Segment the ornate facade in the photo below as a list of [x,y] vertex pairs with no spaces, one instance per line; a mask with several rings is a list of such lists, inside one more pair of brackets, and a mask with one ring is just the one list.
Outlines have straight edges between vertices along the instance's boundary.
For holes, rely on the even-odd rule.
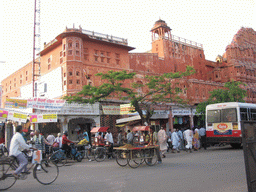
[[[93,75],[100,72],[104,73],[110,70],[126,70],[130,72],[136,72],[138,78],[136,81],[143,83],[143,75],[156,75],[171,72],[185,71],[187,65],[193,66],[196,71],[194,75],[187,77],[176,82],[181,91],[180,96],[188,101],[193,106],[209,98],[209,92],[215,89],[223,88],[224,83],[232,80],[246,82],[247,97],[246,101],[256,103],[256,90],[255,86],[256,80],[256,32],[250,28],[241,28],[234,37],[232,43],[226,47],[226,52],[221,56],[217,56],[216,61],[206,61],[202,44],[176,36],[171,33],[171,28],[162,20],[157,20],[151,30],[152,36],[152,48],[150,52],[142,53],[128,53],[135,48],[128,46],[127,40],[125,39],[85,30],[80,27],[79,29],[71,28],[58,35],[54,40],[45,45],[43,50],[39,53],[40,61],[40,71],[41,77],[36,78],[36,97],[42,97],[61,98],[62,96],[74,94],[81,90],[84,85],[91,84],[96,86],[102,83],[99,77]],[[32,63],[29,63],[2,81],[2,108],[7,98],[16,97],[20,97],[24,98],[32,96]],[[127,82],[126,86],[130,86],[130,82]]]

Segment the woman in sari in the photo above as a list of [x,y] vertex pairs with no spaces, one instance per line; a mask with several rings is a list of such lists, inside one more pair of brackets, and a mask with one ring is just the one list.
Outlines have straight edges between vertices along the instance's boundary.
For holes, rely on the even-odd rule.
[[195,131],[193,137],[193,146],[195,151],[197,151],[199,148],[199,135],[198,131]]

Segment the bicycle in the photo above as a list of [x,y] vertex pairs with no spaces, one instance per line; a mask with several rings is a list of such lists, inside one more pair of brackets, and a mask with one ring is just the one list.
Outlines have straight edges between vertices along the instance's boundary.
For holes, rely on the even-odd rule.
[[1,157],[0,160],[0,191],[6,190],[12,187],[15,183],[17,179],[25,180],[30,172],[29,172],[33,167],[33,177],[40,183],[44,185],[48,185],[54,182],[57,178],[59,174],[59,170],[57,165],[51,161],[47,160],[43,160],[39,163],[37,163],[33,164],[29,167],[27,172],[23,172],[19,175],[18,179],[12,174],[14,170],[16,170],[18,166],[16,157],[11,156],[9,157]]
[[53,152],[53,154],[51,155],[49,159],[55,163],[55,164],[59,166],[63,166],[66,165],[67,161],[67,156],[66,158],[65,150],[59,149],[57,151]]
[[114,159],[115,157],[115,153],[114,151],[111,153],[108,152],[108,147],[110,146],[106,145],[99,145],[101,146],[91,147],[90,145],[86,152],[86,155],[87,159],[91,161],[95,159],[97,162],[101,162],[105,160],[107,156],[107,155],[111,155]]

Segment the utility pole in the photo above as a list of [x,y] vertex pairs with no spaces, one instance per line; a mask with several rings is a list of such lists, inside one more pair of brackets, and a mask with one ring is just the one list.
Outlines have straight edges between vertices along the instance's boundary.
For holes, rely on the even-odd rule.
[[33,48],[33,52],[32,71],[32,97],[37,97],[37,83],[34,81],[38,80],[38,78],[40,75],[40,55],[37,60],[36,58],[36,54],[40,52],[41,43],[40,26],[40,0],[35,0],[34,9],[34,23]]

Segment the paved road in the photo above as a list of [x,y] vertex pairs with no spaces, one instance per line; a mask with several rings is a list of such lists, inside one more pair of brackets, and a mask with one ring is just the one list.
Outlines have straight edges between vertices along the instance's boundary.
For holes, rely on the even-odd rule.
[[18,181],[9,191],[41,191],[39,192],[58,191],[72,192],[81,191],[99,191],[106,192],[110,191],[119,192],[167,191],[178,192],[238,192],[247,191],[246,178],[243,152],[241,149],[235,150],[228,147],[222,147],[218,148],[210,148],[207,150],[202,150],[191,153],[183,152],[176,154],[168,153],[162,164],[157,164],[156,166],[150,167],[144,164],[135,170],[128,167],[119,167],[114,160],[107,160],[103,162],[89,162],[84,160],[80,163],[74,163],[73,165],[60,168],[60,176],[53,184],[46,186],[39,184],[30,174],[27,180],[23,181]]

